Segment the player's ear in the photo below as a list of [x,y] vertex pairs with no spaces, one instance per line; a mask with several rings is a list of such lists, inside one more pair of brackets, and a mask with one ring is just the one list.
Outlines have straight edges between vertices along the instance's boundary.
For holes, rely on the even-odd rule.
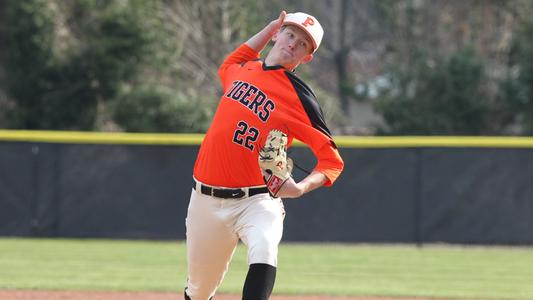
[[302,63],[304,64],[309,62],[312,61],[313,57],[313,54],[311,53],[307,55],[302,59]]

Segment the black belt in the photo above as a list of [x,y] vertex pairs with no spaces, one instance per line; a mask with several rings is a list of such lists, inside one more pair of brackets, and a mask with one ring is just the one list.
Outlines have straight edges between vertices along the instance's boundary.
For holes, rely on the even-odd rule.
[[[242,188],[232,189],[220,189],[205,185],[200,183],[200,192],[205,195],[213,196],[218,198],[231,199],[235,199],[242,198],[246,196],[246,190],[248,190],[248,197],[263,193],[268,193],[267,187],[250,188],[240,189]],[[193,189],[197,190],[196,189],[196,183],[193,179]]]

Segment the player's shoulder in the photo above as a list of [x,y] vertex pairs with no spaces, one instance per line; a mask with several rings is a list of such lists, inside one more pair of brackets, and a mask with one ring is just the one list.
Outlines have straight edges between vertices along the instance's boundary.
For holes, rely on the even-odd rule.
[[251,60],[242,62],[238,65],[242,68],[246,68],[245,67],[251,70],[254,69],[261,68],[263,63],[261,59],[259,58]]
[[316,95],[310,86],[308,85],[300,78],[293,72],[286,70],[285,73],[287,77],[293,86],[298,95],[302,98],[304,98],[300,100],[307,101],[315,102],[318,104]]
[[255,59],[253,60],[244,61],[236,63],[235,63],[231,65],[227,68],[226,74],[230,76],[250,76],[250,74],[256,74],[259,70],[260,72],[262,64],[259,59]]
[[313,126],[321,131],[326,135],[331,136],[330,130],[328,128],[325,121],[321,107],[313,90],[302,80],[294,73],[289,71],[284,71],[287,77],[291,83],[303,107]]

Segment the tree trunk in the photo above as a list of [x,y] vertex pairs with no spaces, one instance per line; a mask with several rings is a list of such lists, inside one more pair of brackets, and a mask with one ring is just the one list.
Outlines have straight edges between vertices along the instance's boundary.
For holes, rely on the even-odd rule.
[[350,118],[350,87],[351,83],[348,77],[348,68],[347,64],[349,51],[346,40],[346,23],[348,7],[348,0],[341,0],[340,10],[339,15],[340,15],[339,24],[338,46],[337,51],[335,54],[335,64],[337,72],[338,82],[338,94],[342,109],[348,118]]

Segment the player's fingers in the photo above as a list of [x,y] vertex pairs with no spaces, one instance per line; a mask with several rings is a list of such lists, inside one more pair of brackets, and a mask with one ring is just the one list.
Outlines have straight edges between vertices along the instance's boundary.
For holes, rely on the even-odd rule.
[[278,20],[279,24],[282,24],[286,15],[286,11],[282,10],[280,13]]
[[292,173],[293,167],[293,160],[291,158],[287,158],[287,171],[290,175]]

